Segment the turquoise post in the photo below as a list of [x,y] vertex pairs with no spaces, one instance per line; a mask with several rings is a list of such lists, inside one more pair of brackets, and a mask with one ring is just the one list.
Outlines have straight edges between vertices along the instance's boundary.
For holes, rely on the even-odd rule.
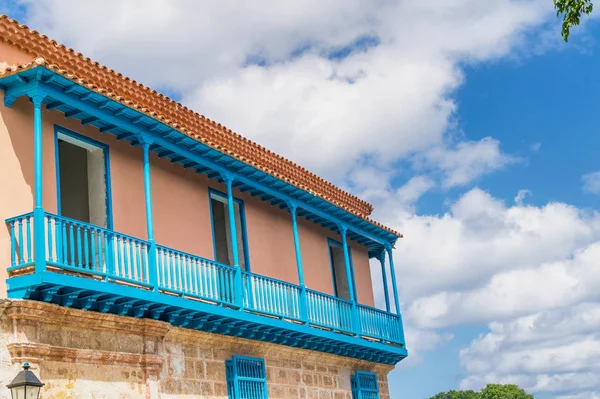
[[383,284],[386,309],[387,312],[390,312],[390,306],[387,276],[385,264],[385,251],[382,251],[379,257],[379,260],[381,264],[382,274],[382,280]]
[[343,249],[346,271],[350,300],[352,304],[351,319],[352,317],[352,327],[355,334],[360,335],[360,321],[358,316],[354,286],[354,282],[352,278],[353,274],[351,269],[352,267],[350,260],[347,241],[347,227],[343,225],[339,227],[342,240]]
[[297,223],[297,204],[292,202],[288,204],[288,206],[291,214],[293,231],[294,243],[297,267],[299,284],[301,288],[299,302],[300,317],[303,322],[308,323],[307,306],[307,299],[305,281],[304,283],[303,269],[301,251],[299,237]]
[[390,270],[392,282],[395,306],[395,311],[399,318],[399,326],[400,330],[399,332],[401,343],[405,346],[405,341],[403,328],[402,317],[400,311],[398,295],[397,288],[395,272],[391,246],[385,246],[388,254],[390,266]]
[[149,157],[149,148],[152,142],[148,137],[140,137],[143,153],[144,186],[145,190],[145,205],[146,213],[147,233],[149,245],[148,252],[148,264],[149,282],[152,286],[154,291],[158,291],[158,278],[156,256],[156,244],[154,236],[153,217],[152,201],[151,182],[151,175]]
[[224,174],[222,177],[227,187],[228,210],[230,229],[231,243],[232,247],[233,265],[236,269],[235,282],[235,297],[237,305],[243,310],[243,301],[244,297],[241,268],[240,269],[239,261],[237,235],[237,229],[235,215],[234,200],[232,192],[232,186],[234,179],[232,175],[228,174]]
[[33,212],[34,220],[34,252],[35,272],[42,272],[46,270],[45,250],[44,223],[43,194],[43,173],[42,144],[42,112],[41,108],[44,95],[37,92],[31,97],[34,107],[34,174],[35,196],[35,207]]
[[396,280],[394,265],[392,254],[392,247],[387,245],[386,249],[388,253],[392,283],[396,314],[400,315],[399,301],[398,296]]

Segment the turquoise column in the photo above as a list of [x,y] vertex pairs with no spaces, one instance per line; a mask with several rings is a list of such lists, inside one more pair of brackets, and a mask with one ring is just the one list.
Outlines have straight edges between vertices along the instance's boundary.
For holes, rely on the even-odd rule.
[[292,220],[292,224],[296,259],[298,275],[299,284],[301,288],[299,302],[300,319],[307,323],[308,323],[307,306],[307,301],[306,288],[304,280],[303,271],[302,258],[299,237],[297,223],[297,204],[291,201],[288,205],[291,214]]
[[153,141],[148,137],[142,136],[140,140],[143,152],[143,165],[144,177],[145,199],[146,218],[148,242],[149,242],[148,255],[149,282],[152,286],[154,291],[158,291],[157,253],[156,244],[154,235],[153,218],[152,191],[151,190],[151,173],[149,157],[149,148]]
[[46,260],[44,222],[43,195],[43,157],[42,111],[41,107],[45,95],[37,91],[31,97],[34,107],[34,179],[35,205],[33,213],[34,221],[34,252],[35,272],[42,272],[46,270]]
[[392,253],[392,247],[390,246],[386,246],[386,249],[388,253],[392,283],[396,314],[400,315],[399,301],[398,296],[396,280],[393,258]]
[[352,278],[353,274],[351,269],[352,267],[350,260],[347,241],[347,227],[343,225],[339,227],[342,240],[343,251],[349,292],[350,300],[352,304],[352,324],[354,332],[359,335],[361,330],[361,326],[356,304],[356,298],[354,294],[354,282]]
[[382,274],[382,280],[383,284],[385,301],[386,307],[387,312],[390,312],[390,306],[387,276],[385,264],[385,251],[382,251],[379,257],[379,260],[381,264]]
[[242,281],[242,272],[239,263],[237,236],[237,229],[235,215],[234,200],[232,192],[232,186],[234,179],[232,175],[223,173],[222,178],[227,188],[228,210],[230,229],[231,246],[232,248],[233,265],[236,269],[235,280],[234,282],[235,286],[235,297],[237,305],[243,310],[244,299],[245,298]]
[[400,311],[398,295],[394,265],[392,253],[392,249],[391,245],[385,247],[388,254],[390,266],[390,270],[394,297],[396,313],[398,317],[399,327],[398,325],[399,331],[400,341],[404,347],[406,347],[403,326],[402,317]]
[[239,267],[239,261],[237,237],[237,229],[235,215],[234,201],[232,191],[232,184],[234,180],[233,176],[229,175],[225,175],[224,179],[227,189],[228,207],[228,211],[229,219],[232,250],[233,262],[233,266]]

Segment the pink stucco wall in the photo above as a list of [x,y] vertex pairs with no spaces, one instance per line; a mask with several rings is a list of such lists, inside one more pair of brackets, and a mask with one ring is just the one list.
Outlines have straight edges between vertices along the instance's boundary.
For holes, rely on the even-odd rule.
[[209,210],[208,179],[205,175],[199,175],[190,169],[186,170],[180,165],[175,165],[165,159],[159,159],[155,154],[151,158],[151,166],[154,228],[157,243],[176,249],[187,252],[210,259],[214,259],[214,255],[212,239],[212,230]]
[[[157,243],[211,259],[214,258],[208,194],[208,186],[225,192],[224,186],[201,175],[151,154],[151,168],[155,234]],[[147,238],[146,228],[142,156],[141,149],[119,141],[111,134],[101,134],[93,126],[82,126],[79,120],[65,118],[59,111],[43,111],[43,138],[44,208],[50,212],[56,212],[57,206],[54,137],[54,126],[58,125],[109,145],[113,219],[114,229],[134,237]],[[31,102],[21,97],[12,108],[6,108],[0,100],[0,186],[3,192],[0,196],[0,220],[33,210],[33,112]],[[251,271],[256,273],[294,283],[298,281],[290,214],[255,197],[235,191],[233,195],[244,200]],[[299,219],[299,232],[306,285],[310,288],[333,295],[333,289],[327,237],[339,240],[338,236],[307,220]],[[367,250],[361,245],[351,242],[359,303],[374,305]],[[10,265],[10,241],[7,228],[0,230],[0,263]],[[7,59],[11,63],[28,61],[20,54],[0,43],[0,62]],[[0,281],[6,278],[5,267],[0,267]],[[5,285],[0,284],[0,296],[6,295]]]

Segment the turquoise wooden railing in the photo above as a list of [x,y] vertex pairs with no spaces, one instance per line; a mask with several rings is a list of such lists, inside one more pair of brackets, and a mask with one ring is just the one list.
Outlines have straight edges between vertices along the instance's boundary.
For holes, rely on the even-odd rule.
[[[301,322],[350,334],[357,334],[396,343],[403,343],[401,319],[398,315],[357,303],[354,311],[352,302],[306,288],[305,317],[301,313],[303,297],[301,286],[255,274],[167,247],[157,245],[155,257],[148,256],[151,247],[149,242],[86,223],[45,212],[43,236],[46,265],[83,274],[99,276],[110,282],[124,282],[173,294],[206,300],[234,307],[240,307],[238,295],[241,295],[241,306],[244,310]],[[9,271],[35,265],[34,252],[35,239],[33,225],[33,212],[6,220],[11,239],[11,264]],[[237,273],[241,273],[242,292],[236,292],[235,283]],[[156,281],[150,281],[152,267],[156,272]],[[156,265],[149,264],[152,258],[156,259]]]
[[236,272],[235,268],[166,247],[157,245],[158,286],[160,290],[167,291],[184,295],[232,305],[235,304],[234,277]]
[[32,233],[33,219],[33,213],[28,213],[26,214],[7,219],[6,221],[11,237],[11,265],[9,270],[33,265],[34,259],[33,248],[33,237]]
[[395,342],[401,342],[402,338],[402,328],[400,318],[396,315],[391,314],[385,311],[363,305],[357,304],[358,314],[358,318],[360,325],[360,333],[363,335]]
[[46,258],[48,265],[54,266],[75,271],[95,274],[103,276],[107,279],[122,281],[150,287],[148,254],[149,242],[110,230],[68,218],[47,213],[45,217],[46,237]]
[[312,324],[341,331],[348,332],[352,332],[352,302],[316,291],[307,289],[307,303],[308,321]]
[[300,296],[301,288],[296,285],[267,277],[243,271],[242,277],[244,292],[244,307],[251,310],[275,316],[298,320],[301,320],[300,307]]

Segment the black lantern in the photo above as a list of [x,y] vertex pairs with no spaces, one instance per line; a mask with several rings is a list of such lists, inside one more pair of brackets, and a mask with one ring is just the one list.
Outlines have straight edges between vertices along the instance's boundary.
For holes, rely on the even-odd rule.
[[11,391],[12,399],[38,399],[41,387],[44,386],[33,372],[29,370],[30,366],[26,361],[23,365],[23,370],[19,372],[10,384],[6,385]]

